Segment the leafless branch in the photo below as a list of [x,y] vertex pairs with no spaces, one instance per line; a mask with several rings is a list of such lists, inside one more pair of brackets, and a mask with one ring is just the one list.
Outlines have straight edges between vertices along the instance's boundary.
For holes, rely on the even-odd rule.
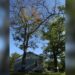
[[29,34],[31,34],[35,32],[46,20],[50,18],[54,15],[56,14],[53,14],[55,13],[51,14],[39,24],[33,31],[29,32]]

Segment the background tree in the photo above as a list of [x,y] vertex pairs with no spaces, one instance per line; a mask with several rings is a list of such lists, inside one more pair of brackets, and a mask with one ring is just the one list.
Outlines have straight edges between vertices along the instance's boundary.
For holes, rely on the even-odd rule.
[[14,65],[17,58],[21,57],[21,55],[17,53],[13,53],[10,57],[10,71],[14,71]]
[[56,16],[58,17],[55,17],[53,21],[52,20],[52,24],[51,22],[48,28],[48,31],[47,32],[43,32],[44,37],[43,35],[44,39],[47,39],[49,41],[48,45],[45,49],[45,52],[50,53],[50,56],[49,57],[54,59],[54,63],[55,71],[57,71],[57,67],[58,63],[57,64],[58,57],[65,49],[65,44],[64,40],[65,42],[64,31],[65,33],[64,28],[64,18],[60,16]]

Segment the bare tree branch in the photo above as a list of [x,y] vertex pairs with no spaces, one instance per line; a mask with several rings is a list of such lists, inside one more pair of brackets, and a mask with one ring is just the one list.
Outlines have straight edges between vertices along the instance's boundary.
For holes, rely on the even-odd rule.
[[33,31],[29,32],[29,34],[31,34],[35,32],[45,21],[54,15],[56,14],[53,14],[55,13],[51,14],[39,24]]

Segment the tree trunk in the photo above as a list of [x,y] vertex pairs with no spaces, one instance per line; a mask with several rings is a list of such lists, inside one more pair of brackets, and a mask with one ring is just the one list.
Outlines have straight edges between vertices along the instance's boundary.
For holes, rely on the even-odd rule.
[[26,34],[27,28],[27,23],[26,26],[24,29],[24,35],[25,35],[23,44],[24,48],[24,51],[22,59],[22,66],[21,71],[25,71],[26,58],[26,52],[28,44],[27,33]]
[[57,56],[55,52],[56,51],[53,51],[54,61],[54,71],[57,72]]
[[[69,1],[71,0],[67,0],[66,3],[67,5],[66,6],[67,10],[66,8],[67,15],[69,18],[67,24],[66,26],[65,24],[66,30],[66,39],[67,37],[66,42],[66,74],[69,75],[75,75],[75,9],[74,4],[75,6],[75,0]],[[72,8],[72,9],[71,10],[71,8]]]
[[26,61],[26,49],[23,54],[22,61],[22,71],[25,71],[25,67]]

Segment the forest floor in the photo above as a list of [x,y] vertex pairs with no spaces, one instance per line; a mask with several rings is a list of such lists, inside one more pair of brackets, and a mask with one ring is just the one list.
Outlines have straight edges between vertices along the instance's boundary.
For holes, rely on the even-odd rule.
[[53,72],[49,73],[23,73],[19,72],[17,73],[10,73],[10,75],[65,75],[65,73],[51,73]]

